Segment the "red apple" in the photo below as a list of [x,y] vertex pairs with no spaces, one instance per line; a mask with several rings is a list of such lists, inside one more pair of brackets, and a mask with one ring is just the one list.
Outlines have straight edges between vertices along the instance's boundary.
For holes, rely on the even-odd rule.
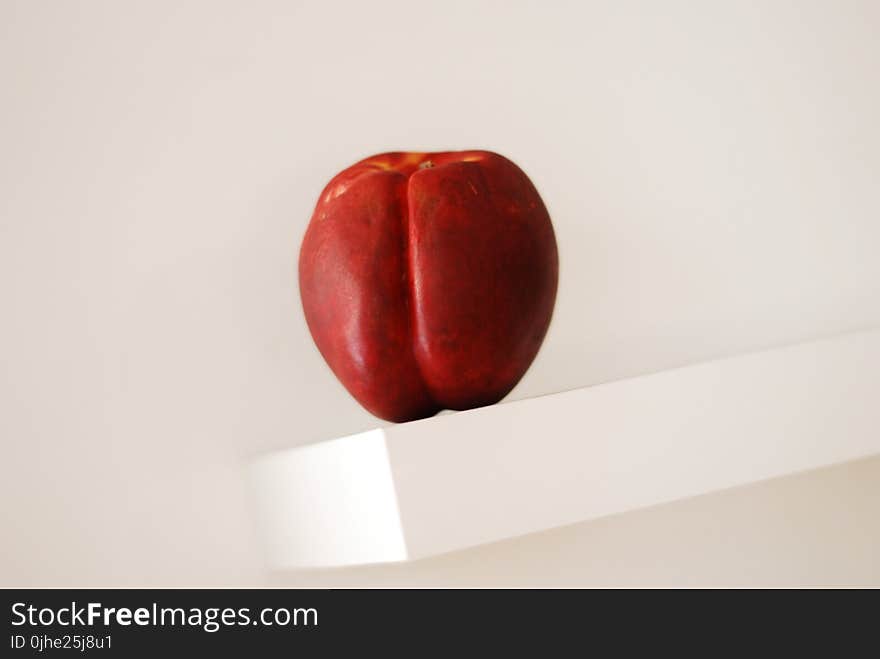
[[496,403],[518,383],[537,353],[550,323],[557,288],[558,258],[553,228],[547,210],[530,180],[512,161],[485,150],[435,153],[387,153],[364,159],[335,176],[322,192],[301,246],[299,265],[300,291],[307,324],[320,352],[343,385],[370,413],[394,423],[428,417],[445,408],[462,410]]

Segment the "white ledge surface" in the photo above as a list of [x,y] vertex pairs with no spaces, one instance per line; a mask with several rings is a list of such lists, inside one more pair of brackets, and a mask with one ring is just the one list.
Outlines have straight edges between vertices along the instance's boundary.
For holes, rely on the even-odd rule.
[[274,568],[328,567],[411,560],[614,514],[880,453],[880,331],[870,331],[705,363],[621,381],[383,428],[264,456],[251,465],[250,479],[270,561]]

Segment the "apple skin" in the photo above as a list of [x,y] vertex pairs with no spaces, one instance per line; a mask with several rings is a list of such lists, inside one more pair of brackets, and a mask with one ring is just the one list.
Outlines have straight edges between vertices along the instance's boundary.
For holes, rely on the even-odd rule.
[[511,161],[487,150],[433,153],[386,153],[364,159],[335,176],[322,192],[304,238],[299,257],[299,288],[308,327],[321,354],[343,385],[373,415],[396,423],[429,417],[444,409],[463,410],[492,404],[502,399],[519,381],[535,357],[547,332],[555,301],[558,276],[558,254],[553,228],[546,208],[529,178]]

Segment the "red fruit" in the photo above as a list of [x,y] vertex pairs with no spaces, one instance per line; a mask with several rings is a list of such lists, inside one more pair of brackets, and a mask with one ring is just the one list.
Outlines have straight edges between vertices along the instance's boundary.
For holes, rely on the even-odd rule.
[[368,158],[339,173],[323,190],[301,246],[299,265],[300,290],[307,323],[321,354],[348,391],[370,412],[386,420],[400,422],[432,416],[444,408],[462,410],[496,403],[513,388],[531,364],[548,329],[556,294],[559,261],[554,233],[546,208],[528,177],[513,163],[500,155],[483,151],[432,153],[388,153]]

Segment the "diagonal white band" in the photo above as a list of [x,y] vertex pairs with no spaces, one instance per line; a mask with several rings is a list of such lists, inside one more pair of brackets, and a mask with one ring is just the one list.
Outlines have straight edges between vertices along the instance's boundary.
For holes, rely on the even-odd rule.
[[621,381],[404,424],[260,457],[249,470],[255,500],[273,567],[336,566],[415,559],[856,459],[880,452],[880,329],[700,364]]

